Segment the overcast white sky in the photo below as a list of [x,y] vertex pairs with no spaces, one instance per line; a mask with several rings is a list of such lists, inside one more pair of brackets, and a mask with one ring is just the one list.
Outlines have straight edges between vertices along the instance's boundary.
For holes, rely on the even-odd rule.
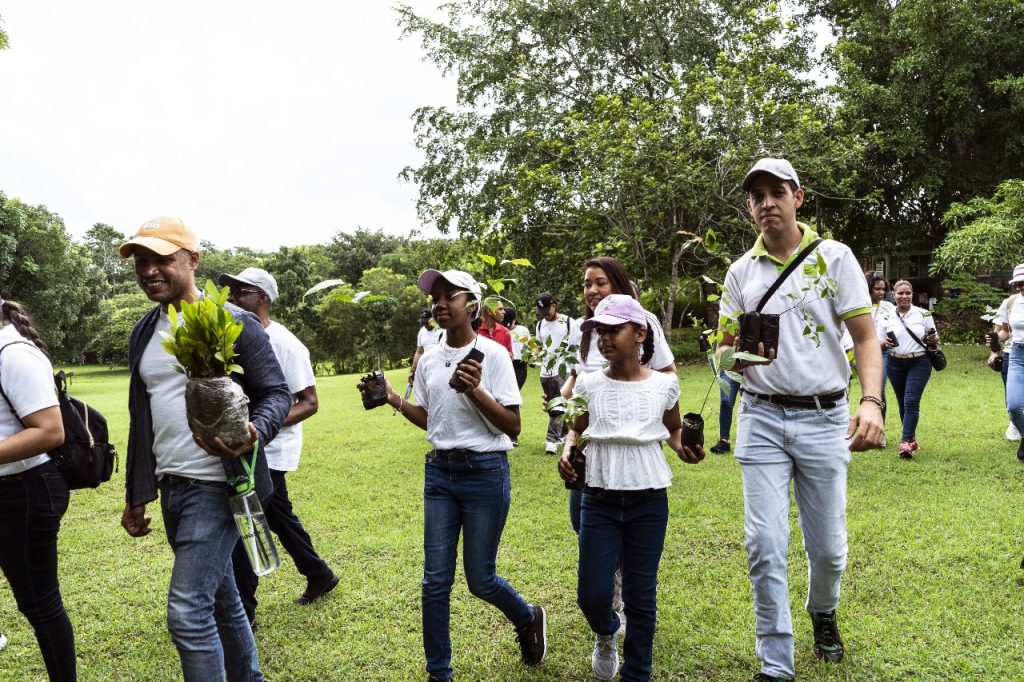
[[[10,50],[0,51],[0,191],[59,214],[77,239],[96,222],[105,222],[128,234],[153,215],[176,215],[188,221],[200,236],[222,247],[243,245],[271,251],[279,246],[325,242],[339,230],[352,231],[358,226],[402,235],[421,227],[414,212],[415,186],[397,180],[400,169],[421,159],[413,144],[411,115],[417,106],[451,104],[455,86],[422,59],[418,39],[401,40],[391,0],[322,1],[114,0],[6,0],[0,7],[0,19],[10,39]],[[429,14],[437,0],[406,0],[408,4]]]

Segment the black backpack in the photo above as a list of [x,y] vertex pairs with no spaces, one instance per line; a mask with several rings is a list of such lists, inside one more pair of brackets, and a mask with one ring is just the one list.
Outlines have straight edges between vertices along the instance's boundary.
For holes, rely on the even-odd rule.
[[[117,456],[114,446],[110,444],[106,419],[96,410],[78,399],[70,397],[67,391],[67,376],[62,370],[53,375],[65,436],[63,444],[49,451],[51,458],[57,465],[64,477],[69,489],[96,488],[103,482],[109,481],[113,472],[117,467]],[[21,422],[0,383],[0,393],[13,413]],[[15,341],[0,347],[0,351],[14,343],[30,343],[22,341]]]

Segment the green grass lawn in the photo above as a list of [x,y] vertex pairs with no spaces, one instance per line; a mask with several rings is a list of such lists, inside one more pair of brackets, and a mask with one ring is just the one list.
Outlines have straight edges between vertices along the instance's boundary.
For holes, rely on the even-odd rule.
[[[855,454],[849,481],[850,552],[839,615],[848,654],[843,664],[827,667],[812,660],[810,623],[803,612],[807,571],[794,506],[790,583],[796,633],[798,678],[822,680],[1024,680],[1024,573],[1018,568],[1024,548],[1017,505],[1024,471],[1002,435],[1007,422],[998,375],[983,367],[984,348],[949,348],[950,368],[933,376],[924,398],[919,436],[923,448],[911,462],[898,460],[899,420],[890,388],[889,450]],[[292,603],[306,585],[285,555],[282,569],[261,581],[257,642],[264,671],[270,680],[425,680],[420,633],[419,585],[421,574],[423,433],[386,408],[364,412],[351,375],[319,379],[320,413],[307,422],[301,470],[289,476],[291,496],[318,549],[342,579],[328,599],[304,608]],[[512,454],[513,502],[499,556],[498,569],[529,601],[545,605],[549,615],[549,654],[539,670],[520,665],[513,630],[496,609],[470,596],[460,570],[451,602],[455,676],[460,680],[589,680],[592,636],[575,603],[576,544],[568,522],[567,495],[543,446],[544,425],[537,374],[532,370],[524,391],[522,444]],[[711,456],[697,467],[674,460],[669,530],[661,566],[654,677],[660,680],[745,680],[755,673],[754,622],[743,541],[740,471],[732,456]],[[64,596],[76,633],[81,680],[179,680],[178,658],[165,628],[165,600],[172,560],[156,503],[149,508],[157,531],[142,539],[131,539],[119,526],[124,494],[123,470],[99,490],[74,492],[60,538],[60,571]],[[72,392],[107,414],[121,457],[127,437],[127,372],[74,367]],[[0,626],[11,642],[0,655],[0,681],[46,678],[32,633],[5,586],[0,592]],[[708,367],[695,365],[680,369],[683,411],[698,409],[711,379]],[[717,426],[717,398],[714,392],[705,412],[709,445]],[[401,383],[406,372],[397,371],[390,380]]]

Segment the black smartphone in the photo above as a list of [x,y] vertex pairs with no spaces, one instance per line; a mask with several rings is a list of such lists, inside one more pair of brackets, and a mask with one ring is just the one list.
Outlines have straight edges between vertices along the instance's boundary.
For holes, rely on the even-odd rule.
[[465,357],[456,365],[456,369],[449,382],[449,386],[458,392],[464,392],[468,387],[462,379],[458,375],[459,365],[469,360],[475,360],[480,363],[484,360],[485,354],[474,346]]
[[898,345],[898,341],[896,336],[893,331],[887,331],[886,335],[888,339],[893,345],[894,347]]

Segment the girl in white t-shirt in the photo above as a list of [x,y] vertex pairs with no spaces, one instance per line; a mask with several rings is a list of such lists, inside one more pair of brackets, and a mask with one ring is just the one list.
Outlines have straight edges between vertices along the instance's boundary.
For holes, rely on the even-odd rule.
[[76,660],[73,630],[61,598],[57,573],[57,538],[61,519],[68,506],[69,492],[63,477],[47,453],[64,442],[63,424],[54,387],[53,370],[46,353],[46,348],[19,304],[0,299],[0,386],[4,390],[0,403],[0,565],[20,610],[29,620],[35,632],[50,680],[73,680],[76,675]]
[[650,332],[644,309],[629,295],[609,295],[597,306],[594,316],[583,323],[584,330],[593,330],[598,338],[598,347],[609,367],[578,377],[573,393],[586,399],[588,411],[575,420],[558,466],[561,477],[571,484],[577,479],[568,455],[579,433],[586,437],[586,485],[583,495],[579,536],[578,603],[596,637],[591,661],[594,674],[601,679],[612,679],[618,671],[617,639],[621,620],[613,608],[614,574],[621,559],[623,603],[629,626],[625,634],[623,679],[649,680],[655,627],[657,570],[663,548],[668,516],[667,490],[673,477],[660,445],[664,439],[684,462],[696,464],[705,457],[701,446],[683,447],[678,406],[679,386],[676,377],[641,366],[652,352],[648,344],[643,359],[640,355]]
[[[451,680],[450,594],[455,574],[460,533],[463,541],[463,566],[470,592],[498,608],[515,625],[524,664],[538,666],[546,653],[546,617],[543,607],[528,604],[495,570],[497,550],[510,505],[510,471],[506,454],[520,430],[520,397],[509,354],[502,345],[477,335],[470,326],[481,307],[481,287],[468,273],[456,270],[441,271],[430,269],[420,275],[418,287],[432,298],[434,319],[447,335],[445,341],[422,354],[414,379],[416,405],[408,402],[388,385],[388,404],[417,426],[424,429],[434,448],[426,457],[424,493],[424,575],[422,583],[423,639],[428,672],[433,682]],[[480,360],[467,358],[474,350],[483,354]],[[457,389],[451,385],[455,373]]]

